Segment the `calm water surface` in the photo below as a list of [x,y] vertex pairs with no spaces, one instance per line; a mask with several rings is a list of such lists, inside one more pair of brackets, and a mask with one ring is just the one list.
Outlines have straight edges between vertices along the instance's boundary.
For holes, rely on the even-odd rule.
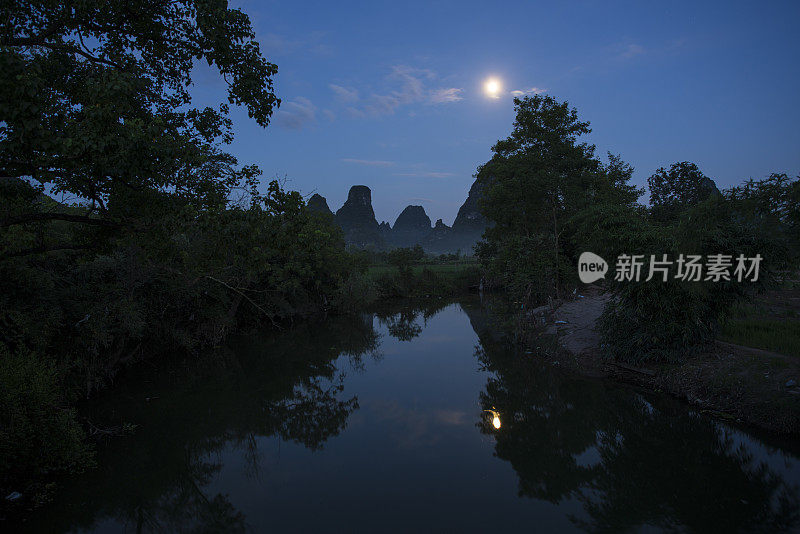
[[475,299],[458,303],[398,308],[350,319],[332,319],[275,336],[241,338],[196,362],[128,378],[125,385],[89,407],[93,420],[111,425],[127,422],[139,425],[131,437],[113,439],[98,450],[98,469],[65,483],[53,502],[20,528],[24,531],[48,532],[325,531],[480,531],[504,529],[563,532],[574,531],[792,531],[800,528],[800,456],[796,447],[721,424],[673,400],[566,374],[532,354],[517,354],[504,342],[498,314]]

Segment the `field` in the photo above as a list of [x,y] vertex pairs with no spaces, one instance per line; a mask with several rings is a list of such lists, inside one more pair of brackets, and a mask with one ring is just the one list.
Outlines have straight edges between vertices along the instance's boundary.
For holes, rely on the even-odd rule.
[[739,345],[766,350],[789,356],[800,357],[800,289],[791,287],[770,291],[758,296],[753,303],[739,307],[730,319],[726,322],[720,336],[720,340]]

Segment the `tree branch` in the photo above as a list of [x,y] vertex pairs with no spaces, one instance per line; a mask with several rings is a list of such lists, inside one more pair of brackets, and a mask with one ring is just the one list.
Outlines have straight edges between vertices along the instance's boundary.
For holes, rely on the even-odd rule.
[[3,40],[2,44],[5,46],[36,46],[42,44],[50,37],[60,32],[64,31],[63,25],[55,24],[63,22],[60,20],[56,20],[51,27],[44,30],[40,33],[26,36],[14,36]]
[[279,325],[276,322],[273,315],[268,312],[260,306],[238,288],[232,286],[223,281],[211,276],[207,275],[206,274],[206,278],[213,281],[218,283],[223,286],[235,292],[239,295],[245,299],[256,308],[267,316],[270,320],[273,325],[280,329]]

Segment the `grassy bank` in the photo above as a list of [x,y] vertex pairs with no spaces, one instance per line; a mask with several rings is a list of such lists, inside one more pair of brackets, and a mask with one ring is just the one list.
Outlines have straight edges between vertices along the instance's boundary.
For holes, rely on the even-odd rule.
[[731,343],[772,351],[800,358],[800,320],[785,320],[763,319],[756,317],[750,317],[739,319],[733,319],[729,321],[722,333],[722,339]]
[[720,338],[723,341],[735,344],[774,352],[800,359],[800,288],[794,287],[798,284],[792,283],[781,289],[770,291],[756,297],[752,303],[738,307],[723,327]]

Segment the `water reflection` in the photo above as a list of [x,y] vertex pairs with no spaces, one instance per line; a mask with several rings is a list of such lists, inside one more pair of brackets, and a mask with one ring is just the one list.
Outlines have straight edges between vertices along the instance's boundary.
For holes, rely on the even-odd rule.
[[392,337],[401,341],[410,341],[419,336],[427,324],[427,320],[435,315],[449,303],[440,299],[431,301],[413,302],[397,305],[397,304],[378,308],[375,313],[380,325],[385,326]]
[[377,357],[378,335],[372,327],[372,316],[330,320],[324,325],[307,325],[293,330],[292,336],[242,339],[186,368],[183,363],[156,375],[147,372],[142,379],[130,378],[126,388],[117,390],[93,406],[92,418],[97,421],[136,421],[140,426],[133,436],[111,442],[99,451],[98,469],[66,484],[64,492],[69,498],[56,500],[55,505],[26,526],[33,531],[51,532],[98,528],[111,519],[139,532],[182,532],[189,531],[234,532],[245,531],[245,516],[233,506],[225,494],[209,492],[208,487],[224,466],[220,451],[228,447],[240,452],[249,476],[259,475],[258,436],[278,436],[284,441],[298,443],[311,450],[320,450],[328,439],[344,430],[348,416],[359,407],[357,397],[341,398],[345,377],[332,362],[343,354],[358,368],[366,356]]
[[574,524],[589,532],[628,531],[646,527],[691,532],[783,531],[798,527],[798,480],[790,481],[756,454],[753,442],[734,430],[691,411],[669,398],[642,395],[600,382],[567,377],[555,367],[530,361],[537,356],[516,354],[504,343],[503,335],[491,331],[491,320],[480,316],[483,310],[465,307],[474,324],[483,329],[476,356],[493,374],[481,395],[481,405],[504,413],[502,432],[496,432],[485,422],[478,425],[482,432],[494,434],[496,456],[510,463],[519,477],[518,495],[557,503],[576,498],[582,505],[587,517],[572,517]]
[[499,430],[501,427],[501,422],[500,417],[498,412],[493,409],[488,409],[483,411],[489,414],[487,421],[491,424],[494,429]]
[[[382,308],[357,317],[329,319],[276,336],[248,336],[196,361],[127,378],[126,385],[87,408],[95,422],[140,424],[134,436],[113,440],[99,449],[98,469],[67,483],[54,502],[18,530],[39,532],[135,530],[141,532],[304,530],[407,530],[421,526],[428,530],[475,530],[535,524],[544,529],[599,531],[637,530],[645,527],[674,531],[782,531],[800,527],[797,483],[800,470],[796,452],[773,448],[747,434],[708,419],[665,397],[645,395],[598,381],[578,379],[509,346],[514,329],[504,322],[503,303],[469,300],[453,305],[439,301]],[[490,519],[482,510],[495,510]]]

